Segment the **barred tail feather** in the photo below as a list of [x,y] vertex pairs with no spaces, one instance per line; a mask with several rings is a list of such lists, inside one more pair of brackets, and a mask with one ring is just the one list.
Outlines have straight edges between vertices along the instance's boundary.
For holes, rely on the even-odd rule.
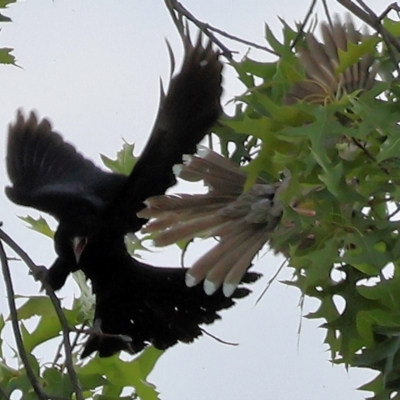
[[179,167],[180,177],[196,180],[202,180],[209,189],[208,193],[193,195],[160,196],[147,199],[147,208],[138,214],[141,218],[149,218],[150,222],[141,230],[145,232],[157,232],[154,241],[157,246],[164,246],[182,240],[188,240],[198,237],[220,237],[219,242],[210,250],[194,263],[186,275],[186,285],[192,287],[203,281],[205,292],[210,295],[222,286],[225,296],[230,297],[251,264],[251,260],[269,239],[270,233],[274,230],[282,215],[282,206],[274,195],[285,186],[284,182],[270,185],[260,177],[250,190],[243,192],[247,174],[230,161],[209,149],[201,147],[198,155],[185,157],[185,163]]
[[190,240],[197,236],[210,236],[215,228],[220,226],[226,223],[226,219],[224,218],[213,215],[208,216],[199,218],[194,220],[189,223],[185,224],[181,224],[179,223],[172,227],[162,232],[154,238],[154,243],[158,246],[165,246],[174,243],[178,241],[186,240]]

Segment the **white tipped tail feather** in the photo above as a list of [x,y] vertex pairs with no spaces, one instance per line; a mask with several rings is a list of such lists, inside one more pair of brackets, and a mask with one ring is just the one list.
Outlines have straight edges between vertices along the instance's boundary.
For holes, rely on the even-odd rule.
[[283,188],[282,182],[270,184],[260,178],[250,190],[243,192],[247,174],[232,162],[209,149],[200,146],[197,156],[185,156],[183,165],[176,169],[179,173],[179,177],[191,181],[203,180],[209,191],[205,194],[182,194],[158,196],[147,199],[146,208],[138,213],[139,217],[151,219],[142,232],[157,232],[154,241],[157,246],[165,246],[181,240],[189,240],[195,237],[218,237],[219,241],[213,248],[196,261],[188,271],[186,278],[187,286],[192,287],[204,280],[204,291],[211,296],[222,284],[224,293],[227,297],[231,295],[249,267],[253,258],[269,239],[271,233],[279,222],[282,214],[282,207],[275,194]]

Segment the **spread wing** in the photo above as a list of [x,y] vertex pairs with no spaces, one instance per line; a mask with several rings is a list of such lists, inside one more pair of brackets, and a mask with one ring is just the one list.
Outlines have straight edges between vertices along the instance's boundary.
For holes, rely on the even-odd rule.
[[117,213],[124,216],[126,223],[126,230],[132,229],[137,223],[136,212],[143,207],[142,202],[148,197],[165,193],[167,188],[175,184],[176,180],[173,170],[173,166],[182,162],[182,155],[194,153],[199,142],[216,122],[221,112],[220,99],[222,91],[221,85],[222,77],[222,65],[218,58],[218,53],[213,50],[210,42],[203,46],[200,34],[197,43],[193,46],[188,36],[184,37],[185,55],[181,71],[171,81],[166,96],[162,92],[158,113],[151,135],[122,192],[115,203],[112,214]]
[[29,118],[25,119],[21,112],[18,112],[16,122],[9,127],[6,164],[8,173],[12,186],[6,187],[6,194],[12,201],[18,204],[35,208],[48,213],[60,219],[66,216],[78,208],[93,208],[100,209],[111,202],[116,189],[122,187],[127,178],[122,176],[105,172],[96,167],[92,162],[86,159],[71,145],[65,142],[59,134],[54,132],[48,120],[44,119],[39,122],[34,113],[29,114]]

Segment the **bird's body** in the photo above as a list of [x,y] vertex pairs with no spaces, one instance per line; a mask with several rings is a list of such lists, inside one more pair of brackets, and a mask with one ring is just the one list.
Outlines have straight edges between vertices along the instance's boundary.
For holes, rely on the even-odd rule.
[[[137,231],[147,221],[136,216],[147,197],[161,194],[176,181],[173,171],[173,165],[181,162],[183,154],[194,152],[198,143],[216,121],[220,113],[221,77],[222,66],[210,43],[203,47],[200,36],[194,47],[187,36],[184,37],[185,57],[180,73],[172,79],[167,93],[162,95],[155,124],[147,144],[129,176],[104,172],[80,154],[57,133],[46,119],[39,121],[32,112],[27,120],[19,112],[15,124],[10,126],[8,142],[7,167],[12,186],[6,188],[7,196],[17,204],[32,207],[50,214],[58,219],[59,225],[55,235],[55,246],[58,257],[48,272],[47,278],[54,291],[63,286],[69,273],[80,269],[91,282],[96,299],[95,323],[102,333],[91,336],[83,352],[83,357],[97,350],[100,356],[109,356],[122,349],[136,353],[151,343],[162,350],[180,341],[189,342],[201,334],[200,323],[210,323],[219,318],[218,311],[233,305],[234,300],[225,298],[221,291],[209,297],[199,288],[188,288],[185,284],[185,268],[156,268],[137,261],[128,254],[124,240],[126,234]],[[232,297],[239,298],[249,293],[249,289],[239,288]],[[258,275],[248,273],[243,282],[252,282]]]

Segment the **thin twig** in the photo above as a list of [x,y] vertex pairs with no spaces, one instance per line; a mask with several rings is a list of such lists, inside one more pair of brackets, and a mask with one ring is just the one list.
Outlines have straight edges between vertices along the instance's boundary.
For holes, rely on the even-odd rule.
[[[361,149],[367,156],[369,158],[374,162],[377,163],[377,161],[374,156],[370,153],[366,147],[359,142],[356,138],[352,137],[351,138],[351,139],[354,145]],[[386,170],[385,172],[387,172]]]
[[328,21],[328,23],[331,29],[333,28],[333,23],[331,17],[329,8],[326,0],[322,0],[323,7],[324,9],[325,15]]
[[63,347],[63,341],[62,339],[58,346],[55,357],[52,363],[53,368],[56,364],[57,365],[58,360],[60,359],[62,355],[61,354],[61,350]]
[[389,171],[384,167],[380,165],[379,164],[375,158],[361,142],[357,139],[353,137],[351,139],[353,144],[355,145],[363,151],[366,155],[369,158],[378,165],[378,166],[385,174],[390,175]]
[[225,340],[221,339],[207,331],[203,328],[200,327],[201,332],[206,335],[210,337],[220,343],[227,345],[234,346],[238,346],[239,344],[240,343],[224,341]]
[[378,18],[381,20],[388,15],[389,12],[393,10],[399,13],[400,11],[400,6],[396,3],[392,3],[384,10]]
[[[233,62],[232,51],[229,49],[209,31],[209,27],[204,23],[198,20],[187,10],[178,2],[174,0],[165,0],[166,7],[169,11],[174,22],[180,34],[183,35],[184,29],[183,20],[183,16],[195,24],[199,29],[202,32],[214,43],[222,50],[222,54],[230,61]],[[186,26],[186,30],[188,29]]]
[[388,215],[387,219],[389,220],[393,218],[398,212],[399,214],[400,208],[400,207],[398,204],[396,208],[391,214]]
[[301,310],[299,321],[297,333],[298,335],[297,346],[297,350],[299,350],[300,344],[300,338],[302,330],[303,314],[304,307],[305,295],[302,293],[300,297],[299,302],[300,312]]
[[266,287],[265,287],[260,295],[257,299],[255,305],[257,305],[264,296],[281,271],[282,271],[283,267],[287,264],[288,260],[289,259],[285,259],[281,264],[279,268],[278,268],[276,272],[273,276],[267,283]]
[[8,302],[8,304],[10,311],[12,326],[19,355],[24,366],[27,376],[38,399],[45,400],[49,399],[49,395],[44,391],[38,380],[29,361],[28,355],[25,348],[18,322],[18,315],[15,300],[15,295],[7,258],[2,242],[0,240],[0,259],[6,287]]
[[[274,55],[278,54],[267,47],[246,40],[230,34],[207,23],[200,21],[192,14],[177,0],[165,0],[165,4],[171,15],[176,25],[178,21],[182,24],[182,17],[184,17],[195,25],[221,49],[223,54],[228,60],[233,61],[232,55],[232,51],[225,46],[212,32],[216,33],[231,40],[262,50]],[[175,15],[176,12],[180,18]],[[177,29],[181,32],[180,28]]]
[[41,276],[38,272],[40,269],[32,260],[29,256],[14,240],[1,229],[0,230],[0,240],[5,242],[24,262],[28,267],[34,276],[40,280],[48,295],[52,303],[61,325],[65,350],[66,366],[77,400],[84,400],[82,389],[73,364],[71,342],[70,344],[69,334],[71,330],[64,314],[59,300],[45,278]]
[[359,5],[370,15],[373,16],[375,15],[372,9],[366,4],[361,0],[356,0]]
[[304,33],[304,29],[315,7],[316,3],[317,0],[312,0],[312,1],[305,17],[302,23],[301,24],[297,34],[290,47],[292,49],[294,48],[299,40],[303,35]]

